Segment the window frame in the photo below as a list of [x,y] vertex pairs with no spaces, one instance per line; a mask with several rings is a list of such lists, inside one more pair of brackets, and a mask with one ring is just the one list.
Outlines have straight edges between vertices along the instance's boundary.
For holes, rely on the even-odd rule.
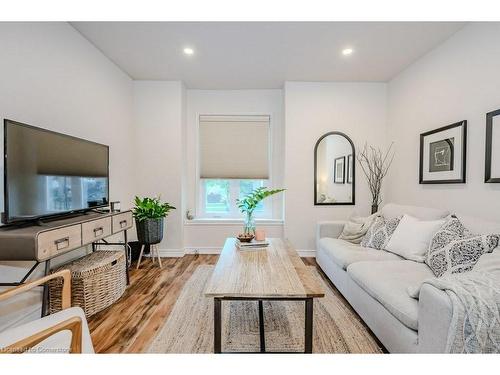
[[[200,177],[200,116],[269,116],[268,158],[269,178],[264,186],[269,187],[273,187],[273,155],[274,133],[274,124],[273,119],[274,117],[272,113],[217,113],[196,113],[196,119],[197,123],[196,130],[196,167],[195,198],[196,202],[195,209],[195,218],[202,219],[220,219],[243,220],[243,215],[238,209],[234,201],[238,195],[238,189],[235,189],[234,182],[245,180],[243,179],[220,179],[230,181],[230,199],[231,201],[229,213],[207,213],[205,209],[205,185]],[[254,217],[258,219],[274,219],[275,211],[272,198],[266,200],[264,213],[255,212]]]
[[[200,186],[198,198],[198,211],[200,214],[196,217],[204,219],[242,219],[243,215],[237,207],[235,201],[236,197],[239,197],[240,189],[239,185],[241,181],[246,181],[243,179],[218,179],[224,181],[229,181],[229,200],[230,198],[229,212],[211,213],[206,211],[206,199],[205,181],[211,179],[203,179],[199,178],[198,180]],[[264,211],[254,211],[254,217],[258,219],[260,218],[265,219],[272,219],[273,209],[273,199],[267,199],[264,204]],[[263,186],[268,186],[268,180],[260,180],[264,181]],[[258,180],[250,180],[253,181],[260,181]]]

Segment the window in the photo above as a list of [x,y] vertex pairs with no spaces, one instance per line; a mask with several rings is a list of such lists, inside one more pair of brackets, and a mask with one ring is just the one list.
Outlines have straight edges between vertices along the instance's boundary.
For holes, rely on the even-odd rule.
[[[202,217],[217,218],[236,218],[242,216],[236,204],[236,199],[244,197],[255,189],[259,187],[267,186],[268,180],[233,179],[201,179],[200,194],[200,212]],[[272,215],[272,201],[269,199],[260,203],[254,212],[256,218],[270,218]]]
[[[259,187],[271,186],[269,173],[270,137],[270,116],[246,116],[202,115],[199,119],[199,175],[198,216],[207,218],[241,218],[242,216],[236,204],[236,199],[241,198]],[[260,203],[254,212],[257,218],[272,218],[272,199]]]

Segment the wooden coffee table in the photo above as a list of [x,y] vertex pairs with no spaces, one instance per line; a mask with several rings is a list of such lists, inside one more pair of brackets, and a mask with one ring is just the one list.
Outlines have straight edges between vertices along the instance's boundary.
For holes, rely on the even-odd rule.
[[266,353],[263,308],[262,300],[305,301],[305,353],[312,353],[313,331],[313,298],[324,297],[324,290],[304,264],[295,250],[287,240],[277,239],[270,239],[270,246],[265,250],[247,251],[241,251],[236,248],[234,238],[228,238],[221,253],[205,292],[205,296],[214,298],[214,353],[221,353],[221,304],[223,300],[249,300],[258,301],[260,338],[260,352]]

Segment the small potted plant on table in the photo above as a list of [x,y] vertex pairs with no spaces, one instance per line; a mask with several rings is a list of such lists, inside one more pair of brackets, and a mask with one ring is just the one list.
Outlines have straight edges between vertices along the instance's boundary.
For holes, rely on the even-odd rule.
[[253,215],[254,211],[262,200],[270,196],[281,192],[286,189],[272,189],[270,190],[266,187],[259,187],[243,198],[236,200],[237,205],[241,212],[245,215],[244,228],[244,232],[238,235],[238,239],[242,242],[250,242],[254,238],[255,234],[255,221]]

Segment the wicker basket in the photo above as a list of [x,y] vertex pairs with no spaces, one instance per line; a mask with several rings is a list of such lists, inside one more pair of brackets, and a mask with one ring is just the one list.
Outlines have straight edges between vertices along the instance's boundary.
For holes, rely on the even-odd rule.
[[[52,272],[64,269],[70,269],[72,276],[72,284],[71,290],[72,306],[80,306],[84,311],[86,316],[89,317],[104,309],[112,304],[121,297],[126,288],[126,281],[125,256],[123,251],[96,251],[86,256],[60,267]],[[61,303],[62,281],[60,278],[49,281],[49,310],[51,314],[61,310]]]

